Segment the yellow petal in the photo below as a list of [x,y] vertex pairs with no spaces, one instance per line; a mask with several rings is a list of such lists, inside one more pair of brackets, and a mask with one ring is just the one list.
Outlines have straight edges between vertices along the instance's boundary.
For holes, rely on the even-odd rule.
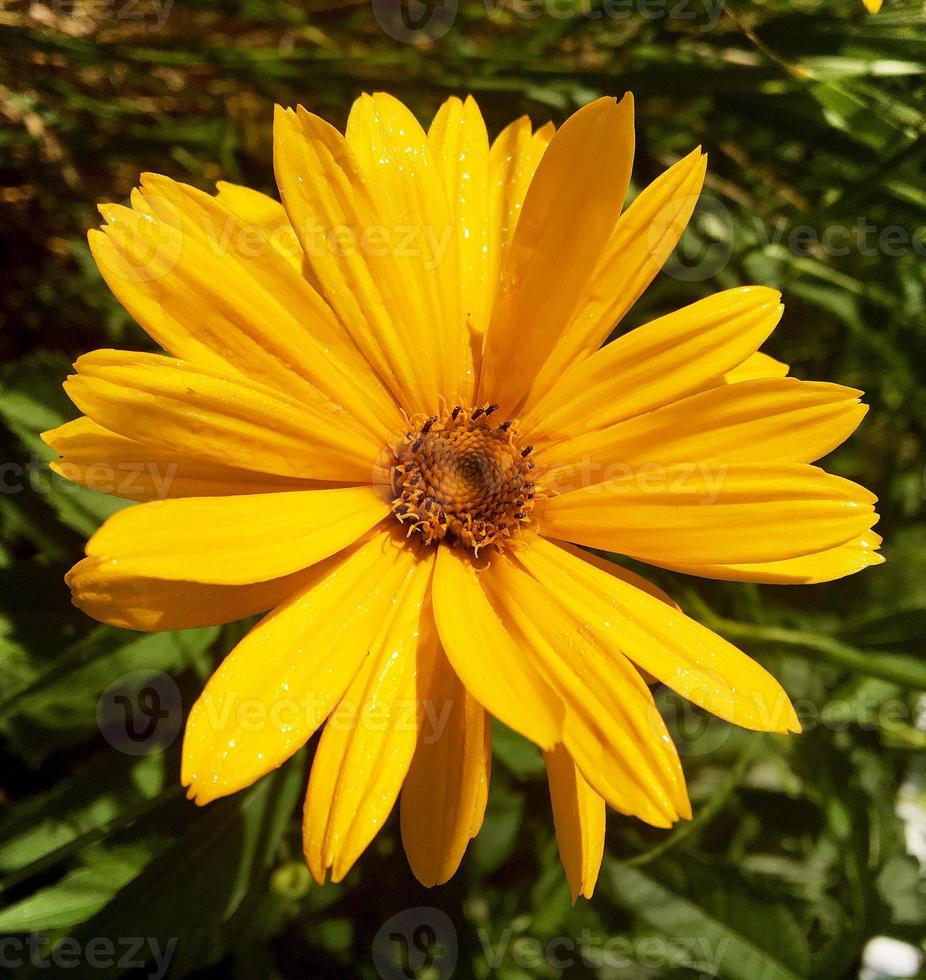
[[696,394],[641,416],[559,443],[537,453],[545,485],[561,492],[650,464],[717,461],[725,463],[810,463],[827,454],[851,435],[868,409],[857,401],[861,391],[836,385],[782,378],[740,382]]
[[274,125],[274,168],[283,203],[303,247],[306,267],[321,286],[322,293],[352,336],[361,352],[407,411],[412,412],[426,401],[432,389],[416,371],[404,325],[418,316],[417,291],[403,287],[401,270],[391,252],[390,230],[384,226],[358,161],[342,135],[322,119],[301,109],[297,112],[276,107]]
[[109,559],[85,558],[74,566],[66,577],[74,605],[93,618],[117,627],[147,632],[186,629],[230,623],[272,609],[300,589],[309,573],[301,571],[279,578],[247,585],[215,585],[183,580],[172,581],[128,574]]
[[527,409],[547,392],[567,368],[596,351],[654,278],[676,246],[689,220],[701,191],[706,169],[706,157],[697,149],[668,170],[640,193],[618,220],[608,241],[595,257],[596,264],[580,303],[574,311],[556,346],[536,378],[527,401]]
[[556,541],[558,546],[572,555],[592,565],[596,568],[636,588],[644,591],[668,605],[674,609],[679,609],[678,604],[662,589],[642,576],[610,560],[590,551],[562,541]]
[[[130,192],[130,208],[138,213],[153,218],[157,217],[144,197],[140,188],[134,186]],[[103,213],[104,215],[109,211],[111,206],[107,205],[103,205]],[[116,207],[116,211],[122,210]]]
[[883,0],[863,0],[863,3],[867,11],[871,14],[875,14],[879,12],[882,6]]
[[768,378],[785,378],[789,372],[789,366],[761,352],[756,352],[749,357],[741,364],[723,375],[724,383],[733,384],[743,381]]
[[527,191],[541,159],[555,131],[550,123],[532,133],[531,120],[524,116],[504,128],[491,145],[489,159],[489,208],[490,242],[489,246],[491,301],[493,303],[504,263],[511,244]]
[[266,581],[303,569],[351,545],[389,513],[388,505],[373,487],[358,487],[231,496],[161,500],[126,508],[110,516],[86,544],[87,556],[113,562],[119,574],[233,585]]
[[[394,401],[356,349],[334,313],[291,262],[281,261],[280,251],[262,226],[244,222],[215,198],[192,187],[155,174],[142,175],[143,198],[160,220],[177,228],[184,236],[184,249],[192,250],[191,259],[203,255],[194,248],[194,242],[225,264],[216,268],[232,286],[238,313],[245,318],[249,334],[257,339],[257,351],[252,346],[245,361],[237,350],[222,355],[248,374],[277,387],[297,375],[351,414],[380,438],[390,436],[401,422]],[[302,395],[302,385],[292,387],[293,395]],[[218,343],[236,343],[234,335],[227,340],[219,338]],[[290,235],[294,234],[287,220],[285,227]],[[260,373],[266,364],[266,377]]]
[[549,581],[537,582],[514,558],[502,558],[482,575],[493,604],[521,648],[530,651],[551,688],[562,698],[566,709],[562,742],[593,788],[615,809],[667,828],[681,814],[689,817],[691,813],[678,756],[648,688],[637,670],[617,649],[604,649],[590,642],[583,625],[574,618],[557,597],[558,587]]
[[313,762],[305,804],[303,822],[303,844],[307,863],[317,883],[322,884],[330,867],[334,882],[341,881],[384,823],[396,801],[416,747],[420,714],[424,715],[425,699],[435,658],[440,655],[429,598],[433,556],[429,554],[406,580],[403,590],[364,663],[326,725]]
[[[174,355],[204,367],[225,371],[235,371],[235,365],[207,345],[208,338],[200,338],[191,331],[190,323],[207,323],[208,295],[198,299],[204,288],[199,282],[191,287],[182,281],[196,274],[189,261],[182,263],[183,237],[178,230],[156,219],[139,193],[133,194],[133,209],[108,205],[104,213],[108,223],[103,230],[91,229],[88,233],[89,248],[104,280],[119,302],[157,344]],[[213,318],[219,318],[220,306],[210,312]],[[221,318],[234,330],[230,316]],[[216,278],[214,261],[211,270],[213,284]]]
[[538,502],[534,512],[545,536],[549,536],[635,557],[647,561],[733,564],[767,562],[805,555],[842,545],[870,529],[877,519],[873,506],[875,498],[863,487],[805,464],[735,464],[699,462],[670,465],[648,464],[631,473]]
[[657,598],[601,570],[551,542],[538,538],[532,547],[519,552],[519,559],[537,579],[552,583],[577,620],[586,626],[590,640],[606,650],[616,649],[685,698],[728,721],[750,729],[781,732],[801,730],[799,722],[784,690],[767,671],[725,640]]
[[731,581],[746,581],[770,584],[814,584],[832,581],[858,572],[867,567],[882,564],[885,560],[878,550],[882,541],[881,537],[872,530],[843,545],[817,553],[780,561],[756,564],[691,564],[660,562],[661,566],[677,571],[702,577]]
[[296,400],[237,375],[225,375],[158,355],[100,350],[77,359],[77,375],[70,376],[64,388],[76,406],[98,424],[118,434],[183,456],[276,475],[348,482],[369,482],[375,473],[375,463],[383,447],[333,404],[317,394],[314,403]]
[[529,651],[518,648],[486,596],[469,556],[457,549],[439,547],[433,586],[435,616],[441,642],[454,669],[466,687],[485,708],[508,726],[544,748],[549,748],[561,739],[563,705],[534,667]]
[[183,746],[182,783],[189,787],[189,796],[202,804],[245,787],[286,760],[305,743],[339,701],[362,664],[402,584],[416,563],[415,553],[402,538],[383,531],[311,569],[302,588],[264,618],[221,663],[190,713]]
[[[679,606],[666,592],[644,577],[605,558],[592,552],[562,541],[557,541],[558,546],[581,560],[635,588],[643,591],[674,609],[679,610]],[[651,686],[657,683],[657,679],[647,671],[636,665],[645,683]]]
[[142,197],[150,215],[108,204],[100,209],[107,222],[103,232],[90,233],[91,247],[104,278],[123,305],[159,344],[176,356],[206,368],[237,372],[298,398],[317,389],[348,410],[382,440],[402,424],[394,401],[357,351],[332,311],[298,271],[271,245],[262,228],[245,222],[209,195],[163,177],[144,174]]
[[561,340],[564,328],[581,300],[591,274],[617,220],[629,181],[633,152],[633,100],[629,94],[619,104],[611,97],[597,100],[574,113],[554,135],[531,182],[506,260],[484,347],[480,398],[500,403],[507,412],[515,411],[542,365]]
[[219,180],[216,185],[218,202],[238,217],[248,225],[257,227],[265,234],[270,245],[299,271],[302,267],[303,255],[301,246],[281,203],[266,195],[250,188]]
[[144,501],[177,497],[221,496],[302,489],[323,489],[331,486],[325,482],[273,476],[180,454],[115,434],[86,417],[81,417],[42,434],[42,439],[62,457],[50,463],[51,469],[63,477],[93,490],[137,501]]
[[428,137],[435,162],[443,178],[458,251],[460,307],[468,336],[474,338],[473,346],[478,349],[488,321],[490,296],[489,173],[489,145],[485,124],[477,104],[470,96],[464,101],[454,97],[449,99],[441,106],[428,131]]
[[536,445],[552,443],[638,415],[715,385],[718,377],[742,363],[771,333],[781,316],[780,294],[764,287],[742,287],[721,292],[640,327],[619,338],[565,372],[525,418],[519,431]]
[[359,97],[351,108],[344,137],[356,156],[386,227],[398,230],[414,230],[414,239],[405,243],[395,242],[394,252],[405,280],[406,291],[415,293],[419,301],[418,321],[402,324],[414,356],[432,367],[430,411],[436,409],[440,400],[470,402],[474,385],[471,339],[465,327],[460,301],[457,231],[442,177],[443,168],[436,162],[426,134],[408,108],[388,93],[379,92]]
[[580,895],[590,899],[594,891],[604,850],[605,820],[606,810],[604,801],[588,784],[564,747],[560,745],[544,754],[554,819],[555,831],[561,860],[569,882],[573,904]]
[[401,835],[410,866],[417,879],[428,888],[443,883],[452,877],[459,865],[468,844],[482,826],[486,803],[491,762],[491,729],[489,716],[462,684],[442,652],[436,658],[425,704],[427,711],[419,730],[417,747],[401,793]]
[[[437,288],[456,267],[456,250],[439,176],[423,137],[404,154],[409,170],[403,177],[395,171],[403,157],[401,147],[383,157],[388,162],[374,180],[345,138],[331,126],[302,108],[295,112],[278,108],[274,128],[274,166],[282,200],[304,249],[306,264],[362,353],[409,413],[435,411],[441,396],[448,398],[473,390],[465,363],[471,352],[460,321],[455,279],[451,291],[457,319],[433,319]],[[395,200],[399,185],[409,200]],[[421,183],[407,180],[412,172],[421,175]],[[433,207],[434,213],[423,220],[422,210]]]

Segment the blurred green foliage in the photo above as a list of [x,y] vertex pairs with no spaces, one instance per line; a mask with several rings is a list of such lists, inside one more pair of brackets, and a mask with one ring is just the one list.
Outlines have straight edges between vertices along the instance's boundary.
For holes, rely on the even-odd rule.
[[[76,940],[85,951],[93,937],[176,939],[171,976],[373,978],[400,949],[380,927],[403,910],[426,905],[448,913],[458,948],[455,977],[722,977],[745,980],[855,977],[865,942],[879,933],[921,943],[926,917],[922,871],[907,851],[896,803],[924,812],[926,733],[916,727],[916,702],[926,684],[926,527],[924,523],[926,312],[926,21],[920,2],[893,0],[874,18],[855,0],[734,0],[723,9],[695,0],[601,3],[597,0],[462,0],[447,34],[403,44],[379,26],[368,0],[253,0],[158,4],[58,0],[4,6],[0,16],[0,156],[5,284],[2,316],[0,568],[0,934]],[[519,113],[557,121],[594,96],[633,90],[638,108],[636,189],[699,142],[711,155],[705,199],[673,262],[627,318],[631,326],[726,286],[755,282],[782,289],[788,310],[768,349],[801,376],[864,388],[872,410],[858,435],[831,459],[831,468],[873,487],[880,496],[888,564],[843,582],[801,589],[730,585],[655,575],[688,611],[724,633],[775,671],[800,707],[808,731],[795,739],[732,730],[660,691],[659,698],[684,757],[696,818],[666,833],[611,814],[606,859],[595,900],[572,907],[556,854],[541,758],[532,747],[499,728],[487,823],[451,884],[427,893],[408,872],[393,820],[341,886],[312,887],[300,855],[297,807],[308,763],[303,755],[244,793],[199,812],[181,797],[176,742],[163,753],[134,758],[115,751],[99,734],[97,699],[110,682],[139,669],[171,672],[187,706],[240,632],[228,629],[146,637],[92,624],[70,607],[62,578],[95,525],[122,503],[65,485],[48,473],[38,432],[74,415],[59,387],[71,359],[88,349],[149,343],[105,290],[84,243],[99,201],[125,199],[141,171],[154,170],[205,188],[224,178],[272,192],[271,104],[300,102],[339,125],[360,90],[394,91],[426,121],[448,92],[475,92],[493,133]],[[119,975],[119,963],[71,975]],[[425,976],[447,976],[439,954]]]

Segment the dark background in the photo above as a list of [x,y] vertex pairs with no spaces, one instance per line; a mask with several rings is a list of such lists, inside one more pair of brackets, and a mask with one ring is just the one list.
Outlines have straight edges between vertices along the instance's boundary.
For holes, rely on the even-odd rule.
[[[926,27],[920,3],[890,0],[874,18],[857,2],[735,2],[710,10],[699,0],[546,1],[461,0],[453,17],[441,5],[410,38],[387,1],[355,2],[63,2],[5,5],[0,13],[0,173],[2,221],[0,582],[0,929],[24,948],[22,975],[116,976],[133,958],[126,937],[176,938],[171,977],[402,977],[387,965],[409,944],[408,976],[449,977],[473,977],[720,977],[747,980],[857,977],[863,948],[877,934],[920,942],[926,907],[921,869],[905,848],[899,801],[923,847],[926,731],[915,723],[925,685],[926,561],[923,440],[926,417],[926,143]],[[91,348],[149,344],[101,283],[85,244],[98,201],[125,200],[139,173],[150,169],[207,189],[223,178],[272,192],[271,105],[301,103],[341,126],[357,93],[382,88],[397,94],[426,122],[448,93],[475,93],[493,134],[519,113],[556,121],[595,96],[633,90],[637,107],[635,190],[700,142],[711,157],[704,201],[673,262],[627,318],[629,327],[724,287],[757,282],[783,290],[787,313],[766,350],[791,364],[793,375],[862,387],[872,408],[859,433],[827,465],[879,492],[888,564],[839,583],[802,588],[729,585],[655,575],[683,606],[772,668],[799,706],[807,731],[802,737],[761,736],[732,729],[660,692],[689,779],[696,820],[664,833],[611,813],[606,860],[595,899],[572,908],[557,857],[541,760],[536,750],[499,728],[487,823],[451,884],[428,892],[413,882],[391,822],[341,886],[314,887],[301,860],[297,808],[304,787],[306,755],[246,792],[201,811],[184,801],[178,785],[179,740],[145,757],[122,752],[110,712],[113,692],[143,690],[157,670],[169,676],[167,742],[216,660],[234,644],[241,628],[142,636],[95,625],[70,608],[62,577],[99,521],[119,503],[50,479],[37,433],[74,415],[59,388],[71,360]],[[76,968],[29,966],[28,936],[39,953],[60,936],[77,943]]]

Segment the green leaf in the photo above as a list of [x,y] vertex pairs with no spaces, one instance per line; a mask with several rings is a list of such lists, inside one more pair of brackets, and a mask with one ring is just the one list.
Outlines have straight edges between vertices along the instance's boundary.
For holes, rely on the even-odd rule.
[[36,761],[75,738],[86,738],[97,731],[99,698],[113,684],[124,684],[126,694],[131,696],[158,674],[199,667],[218,633],[218,627],[170,633],[139,634],[100,625],[85,638],[45,664],[17,688],[5,691],[0,701],[0,731],[24,758]]
[[807,975],[808,959],[806,943],[792,914],[781,900],[773,899],[747,884],[732,866],[712,867],[690,859],[684,863],[661,863],[644,871],[613,861],[606,862],[602,884],[609,897],[636,914],[643,922],[674,940],[700,936],[716,963],[720,976],[734,980],[799,980]]
[[40,434],[76,416],[77,412],[64,395],[60,386],[72,369],[66,359],[58,354],[42,353],[8,367],[0,375],[0,419],[17,438],[24,454],[20,462],[10,461],[12,469],[5,488],[17,487],[34,501],[45,501],[55,512],[59,520],[83,536],[89,536],[106,517],[128,505],[129,501],[88,490],[59,477],[48,469],[47,463],[56,457],[54,452],[41,441]]
[[898,853],[894,855],[883,867],[877,879],[877,887],[883,901],[891,910],[893,922],[903,926],[909,925],[920,926],[926,925],[926,881],[916,860],[911,855]]
[[496,778],[490,793],[483,827],[468,851],[474,864],[484,873],[496,869],[507,859],[517,842],[524,813],[524,796],[510,788],[502,779]]
[[494,719],[493,718],[492,741],[493,753],[513,775],[522,780],[534,777],[544,772],[545,768],[542,752],[532,743]]
[[163,755],[152,755],[138,759],[104,750],[79,772],[79,778],[61,781],[46,793],[36,795],[0,815],[0,872],[7,874],[21,871],[62,851],[81,839],[110,826],[122,816],[132,820],[152,800],[156,800],[164,788]]
[[88,919],[106,905],[121,888],[136,876],[151,856],[151,845],[142,844],[112,848],[104,852],[92,850],[84,858],[90,863],[67,874],[60,882],[40,890],[0,912],[0,933],[29,933],[69,928]]
[[854,139],[878,149],[897,140],[899,134],[897,126],[892,124],[883,114],[878,114],[848,83],[825,82],[821,81],[810,86],[811,92],[821,105],[828,122]]
[[839,636],[848,642],[856,645],[878,647],[916,642],[926,634],[926,607],[917,607],[895,609],[846,623]]
[[[82,946],[95,935],[115,940],[129,936],[154,937],[163,949],[176,948],[171,968],[177,976],[220,959],[232,945],[234,938],[226,928],[247,894],[264,888],[282,836],[304,786],[304,753],[299,753],[292,761],[237,796],[217,802],[205,810],[197,810],[191,802],[189,830],[159,854],[115,894],[110,902],[72,934]],[[118,965],[98,970],[99,980],[120,975]]]

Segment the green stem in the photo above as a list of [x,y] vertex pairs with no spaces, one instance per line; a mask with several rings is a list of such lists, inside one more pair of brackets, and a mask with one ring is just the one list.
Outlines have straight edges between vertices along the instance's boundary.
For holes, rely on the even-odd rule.
[[46,854],[27,865],[7,874],[0,883],[0,895],[4,894],[20,883],[61,863],[88,846],[105,840],[112,835],[127,828],[149,813],[182,796],[184,788],[178,783],[161,792],[156,798],[144,801],[133,808],[116,815],[108,821],[81,834],[54,850]]
[[890,651],[866,651],[851,646],[831,637],[810,632],[772,626],[760,626],[709,615],[707,625],[732,640],[748,641],[788,648],[792,651],[805,654],[811,652],[830,663],[846,669],[909,687],[926,689],[926,662],[905,653]]
[[647,864],[659,857],[705,826],[723,809],[729,798],[740,784],[759,743],[760,739],[756,738],[750,741],[741,753],[724,781],[705,804],[698,809],[693,819],[680,825],[660,843],[646,851],[622,862],[625,865],[634,867]]

